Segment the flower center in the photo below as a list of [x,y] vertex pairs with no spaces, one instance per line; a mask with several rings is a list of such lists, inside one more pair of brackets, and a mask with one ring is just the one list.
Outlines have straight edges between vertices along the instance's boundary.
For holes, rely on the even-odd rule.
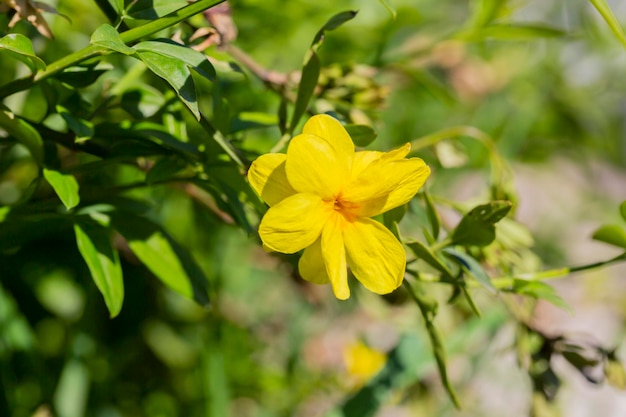
[[345,219],[352,222],[358,217],[355,212],[359,207],[359,205],[348,201],[343,200],[340,195],[334,198],[333,202],[334,210],[339,213],[342,214]]

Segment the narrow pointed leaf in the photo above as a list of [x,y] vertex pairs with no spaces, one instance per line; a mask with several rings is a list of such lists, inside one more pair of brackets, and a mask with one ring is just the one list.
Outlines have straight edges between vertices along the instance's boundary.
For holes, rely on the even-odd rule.
[[452,248],[444,248],[442,251],[452,258],[460,265],[464,272],[468,274],[491,292],[496,294],[496,290],[492,283],[490,278],[481,265],[475,258]]
[[425,190],[422,194],[425,204],[427,217],[428,217],[434,239],[437,240],[439,237],[441,221],[438,213],[435,208],[429,193]]
[[588,0],[598,11],[614,33],[620,42],[626,47],[626,33],[621,25],[619,21],[609,6],[606,0]]
[[620,208],[620,213],[623,220],[626,221],[626,201],[625,201],[621,203]]
[[300,119],[305,112],[316,87],[320,72],[321,65],[318,55],[314,51],[310,51],[310,56],[303,68],[301,79],[298,89],[294,111],[292,115],[290,126],[290,131],[294,130]]
[[92,277],[97,287],[103,296],[106,305],[112,318],[118,315],[122,307],[124,296],[124,291],[121,267],[118,254],[111,245],[111,230],[91,221],[82,221],[75,224],[74,228],[78,250],[85,261],[88,267]]
[[74,176],[70,174],[63,174],[57,171],[44,168],[43,173],[46,180],[51,185],[55,192],[61,200],[67,210],[69,210],[78,205],[80,201],[79,192],[79,186]]
[[415,256],[424,261],[442,273],[448,278],[452,278],[452,273],[446,264],[440,259],[425,245],[418,241],[409,241],[405,243],[409,248],[415,255]]
[[397,14],[396,10],[392,7],[388,0],[379,0],[379,1],[387,10],[391,15],[393,19],[396,19]]

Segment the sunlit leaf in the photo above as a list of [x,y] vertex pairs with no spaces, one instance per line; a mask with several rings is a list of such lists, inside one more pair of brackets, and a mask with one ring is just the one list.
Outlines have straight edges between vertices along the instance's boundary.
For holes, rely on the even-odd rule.
[[179,97],[194,115],[198,119],[200,119],[200,114],[196,94],[195,86],[188,66],[182,61],[178,59],[149,51],[138,51],[138,56],[146,65],[151,71],[168,82],[172,86]]
[[93,280],[103,296],[111,317],[117,316],[122,307],[124,296],[124,290],[122,274],[118,253],[113,248],[111,244],[111,230],[92,221],[79,221],[74,226],[77,246],[90,271]]
[[215,80],[216,75],[215,70],[204,54],[186,46],[179,44],[167,39],[162,39],[157,41],[145,41],[134,45],[134,49],[143,53],[150,52],[161,55],[165,57],[177,59],[183,62],[202,76],[210,80]]
[[17,117],[8,111],[0,110],[0,128],[3,128],[8,134],[12,136],[29,150],[33,158],[39,165],[43,164],[44,153],[43,142],[41,137],[38,131],[25,121]]
[[132,48],[126,45],[122,40],[117,30],[108,24],[103,24],[96,29],[93,33],[90,40],[91,44],[99,46],[127,55],[132,55],[137,52]]
[[33,49],[31,40],[25,36],[20,34],[8,34],[0,39],[0,52],[5,53],[19,60],[28,66],[33,73],[46,68],[46,63],[36,55]]
[[70,174],[63,174],[57,171],[44,168],[43,173],[46,180],[50,184],[65,206],[67,210],[69,210],[79,204],[80,200],[79,193],[79,186],[74,176]]
[[599,241],[615,246],[626,249],[626,230],[624,227],[617,225],[604,225],[595,231],[592,236],[593,239]]
[[561,298],[553,287],[543,282],[539,281],[526,280],[518,279],[514,279],[512,291],[518,294],[528,296],[539,299],[543,299],[555,305],[556,306],[568,311],[572,311],[570,306]]
[[142,20],[155,20],[155,19],[166,15],[188,5],[188,0],[139,0],[137,1],[133,1],[127,12],[127,16],[133,19]]

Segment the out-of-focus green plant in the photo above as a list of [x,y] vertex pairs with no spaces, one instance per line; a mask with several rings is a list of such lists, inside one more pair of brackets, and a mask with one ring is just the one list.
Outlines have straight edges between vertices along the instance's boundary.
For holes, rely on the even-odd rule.
[[[418,10],[408,1],[359,4],[360,12],[335,10],[333,4],[310,9],[300,2],[258,1],[125,1],[63,2],[57,11],[41,2],[4,0],[0,6],[0,294],[0,414],[17,416],[146,415],[182,416],[284,415],[373,416],[384,404],[432,401],[438,387],[425,377],[433,363],[454,406],[463,406],[463,395],[457,395],[448,357],[462,351],[473,336],[488,340],[509,322],[516,322],[518,360],[532,382],[535,415],[551,408],[560,384],[550,358],[561,356],[593,384],[605,381],[623,390],[625,378],[615,348],[540,332],[528,320],[537,299],[569,308],[548,280],[626,260],[626,231],[623,225],[602,225],[592,237],[616,248],[621,253],[590,264],[543,269],[530,232],[515,219],[518,200],[511,161],[542,159],[580,144],[623,166],[626,160],[619,97],[610,94],[589,105],[588,95],[598,89],[624,91],[622,67],[602,63],[615,39],[601,40],[606,28],[588,5],[567,5],[568,14],[577,18],[575,27],[515,19],[522,2],[477,0],[461,5],[452,1],[426,1]],[[410,140],[413,156],[423,157],[433,169],[432,185],[409,202],[377,217],[409,253],[403,287],[384,297],[359,292],[344,304],[299,279],[296,265],[301,254],[269,255],[262,252],[256,230],[267,209],[246,180],[247,169],[259,155],[284,150],[309,116],[324,112],[341,121],[357,146],[387,150]],[[389,318],[398,310],[411,326],[395,325],[396,337],[377,350],[360,341],[346,351],[347,382],[307,362],[306,351],[321,326],[369,309]],[[445,181],[488,168],[487,182],[470,203],[447,195]],[[623,30],[605,2],[590,0],[622,44]],[[582,48],[595,70],[583,80],[569,61]],[[326,406],[322,411],[308,411],[318,396]],[[439,317],[457,324],[453,332]],[[626,202],[619,207],[626,222]],[[448,406],[433,405],[428,414]],[[480,357],[481,348],[467,354]]]

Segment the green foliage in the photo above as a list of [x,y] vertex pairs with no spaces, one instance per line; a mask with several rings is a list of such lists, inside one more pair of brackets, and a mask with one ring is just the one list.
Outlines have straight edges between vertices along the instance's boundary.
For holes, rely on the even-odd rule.
[[[391,403],[417,415],[448,415],[453,404],[473,415],[484,415],[469,376],[497,357],[492,341],[510,338],[511,321],[517,326],[518,361],[531,385],[515,386],[515,392],[527,390],[533,412],[554,412],[562,377],[551,361],[558,356],[591,384],[607,383],[623,391],[626,379],[617,348],[546,333],[532,327],[534,307],[543,300],[569,311],[576,309],[547,281],[626,260],[626,227],[602,212],[611,199],[592,193],[584,221],[599,225],[592,238],[612,246],[613,258],[586,264],[544,269],[540,262],[559,250],[546,236],[579,234],[574,220],[562,231],[535,224],[531,233],[517,220],[540,200],[517,196],[512,166],[556,167],[561,157],[585,166],[590,157],[624,168],[623,122],[619,95],[626,89],[613,40],[597,36],[609,27],[625,46],[624,30],[605,1],[589,0],[605,20],[598,21],[583,4],[566,7],[575,19],[561,20],[562,5],[545,6],[545,15],[531,22],[519,17],[516,1],[488,0],[426,2],[418,10],[407,0],[342,5],[362,11],[339,11],[333,3],[311,6],[301,2],[232,2],[233,13],[220,1],[70,1],[58,4],[67,21],[39,2],[28,12],[4,3],[0,32],[0,415],[39,416],[125,415],[148,416],[303,415],[322,404],[329,416],[374,416]],[[258,243],[257,227],[267,208],[245,180],[248,167],[260,154],[284,150],[308,114],[328,113],[340,119],[358,147],[384,150],[411,143],[412,155],[423,158],[433,170],[427,190],[409,203],[382,214],[379,219],[404,244],[409,254],[404,287],[382,298],[354,287],[351,302],[334,301],[326,287],[316,288],[296,276],[299,255],[264,254]],[[369,338],[388,358],[380,372],[355,383],[339,354],[349,339]],[[48,39],[37,33],[49,25],[56,38]],[[620,203],[619,216],[626,222],[626,202]],[[566,203],[558,216],[570,218]],[[560,184],[571,182],[564,171]]]

